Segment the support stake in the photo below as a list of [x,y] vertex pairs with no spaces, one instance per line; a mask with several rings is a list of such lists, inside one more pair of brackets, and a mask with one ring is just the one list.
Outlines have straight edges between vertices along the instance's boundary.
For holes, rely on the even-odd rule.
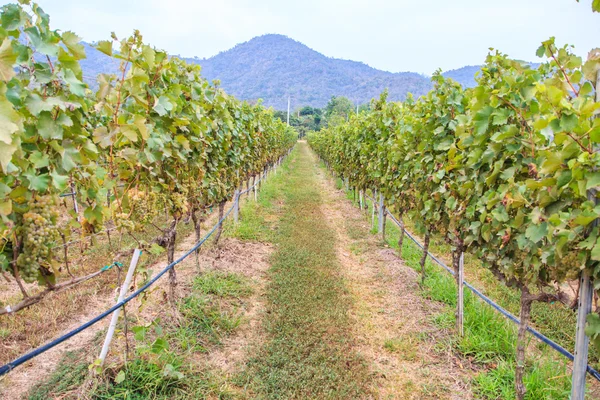
[[385,213],[384,198],[382,193],[380,193],[379,196],[379,208],[378,213],[379,211],[378,218],[379,216],[378,223],[379,223],[378,228],[378,233],[380,233],[383,238],[385,234],[384,230],[385,220],[384,222],[385,217]]
[[464,272],[464,252],[461,251],[459,257],[459,261],[457,279],[458,292],[457,307],[457,316],[456,320],[457,324],[457,331],[460,337],[464,336]]
[[[128,290],[141,254],[141,250],[135,248],[125,280],[122,286],[117,300],[117,304],[123,301]],[[121,309],[121,307],[113,312],[110,324],[99,358],[101,362],[100,366],[103,365],[109,349],[116,327]]]
[[239,189],[236,189],[234,195],[234,211],[233,209],[234,216],[234,220],[235,224],[238,224],[239,220],[239,197],[240,197],[239,193],[240,193]]
[[580,279],[580,284],[579,299],[576,328],[576,335],[572,379],[571,400],[584,400],[587,368],[588,360],[589,338],[585,333],[585,328],[587,315],[591,312],[593,297],[593,287],[591,279],[588,272],[584,271]]

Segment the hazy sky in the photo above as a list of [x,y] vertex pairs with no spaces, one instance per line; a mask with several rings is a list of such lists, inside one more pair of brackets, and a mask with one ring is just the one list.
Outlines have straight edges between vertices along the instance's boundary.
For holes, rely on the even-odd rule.
[[[411,71],[429,74],[439,67],[445,70],[482,63],[491,46],[519,59],[536,60],[535,52],[541,41],[555,35],[559,44],[567,43],[575,45],[576,52],[584,57],[592,47],[600,47],[600,14],[591,12],[590,0],[520,0],[364,0],[304,0],[300,1],[266,0],[38,0],[39,4],[50,14],[52,28],[74,31],[88,41],[109,39],[112,30],[121,38],[136,28],[144,34],[145,41],[170,53],[186,56],[210,57],[237,44],[266,33],[284,34],[328,56],[365,62],[373,67],[394,72]],[[1,5],[11,1],[0,0]]]

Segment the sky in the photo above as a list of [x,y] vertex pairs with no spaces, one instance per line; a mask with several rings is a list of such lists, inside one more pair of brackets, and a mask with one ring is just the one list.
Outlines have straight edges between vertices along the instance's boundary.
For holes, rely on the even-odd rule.
[[[301,42],[327,56],[363,62],[373,67],[392,72],[411,71],[429,75],[438,68],[445,70],[483,63],[490,46],[518,59],[536,61],[535,52],[542,41],[554,35],[558,44],[574,44],[576,53],[584,58],[593,47],[600,47],[600,13],[591,13],[591,0],[508,0],[308,0],[298,1],[262,0],[38,0],[38,4],[50,15],[52,29],[71,30],[89,42],[110,38],[112,30],[120,37],[128,35],[135,29],[140,29],[147,43],[185,57],[209,57],[254,37],[269,33],[282,34]],[[0,0],[0,5],[13,1]]]

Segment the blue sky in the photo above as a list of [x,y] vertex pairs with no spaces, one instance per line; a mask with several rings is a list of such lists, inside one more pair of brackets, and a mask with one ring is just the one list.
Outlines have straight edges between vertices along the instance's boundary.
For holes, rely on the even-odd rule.
[[[592,47],[600,47],[600,14],[591,12],[591,0],[516,0],[491,1],[487,0],[309,0],[297,1],[261,0],[38,0],[39,4],[50,14],[52,26],[57,29],[74,31],[88,41],[108,39],[112,30],[122,37],[139,28],[148,43],[174,54],[188,56],[209,57],[256,36],[268,33],[284,34],[328,56],[365,62],[373,67],[393,72],[410,71],[429,74],[439,67],[445,70],[482,63],[491,46],[515,58],[536,61],[535,52],[541,41],[556,35],[557,44],[573,44],[578,55],[585,56]],[[12,1],[0,0],[1,5]]]

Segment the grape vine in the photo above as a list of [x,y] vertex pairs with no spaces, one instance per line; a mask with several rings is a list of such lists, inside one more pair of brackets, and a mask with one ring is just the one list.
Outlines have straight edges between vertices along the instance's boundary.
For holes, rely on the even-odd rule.
[[[453,264],[456,269],[461,252],[475,253],[498,279],[521,292],[521,321],[517,351],[516,390],[521,399],[525,391],[522,383],[525,336],[532,302],[562,300],[561,283],[575,279],[585,270],[592,274],[597,289],[600,285],[600,241],[598,227],[592,223],[600,217],[600,206],[596,205],[600,180],[600,155],[595,150],[600,140],[600,119],[594,118],[600,109],[600,103],[595,102],[596,78],[600,65],[598,50],[593,50],[586,62],[574,54],[569,46],[558,47],[552,37],[539,48],[537,56],[545,56],[548,61],[535,68],[496,52],[490,53],[477,78],[477,87],[464,90],[456,83],[436,73],[432,79],[434,88],[425,96],[415,100],[410,97],[403,103],[387,103],[385,94],[372,102],[370,111],[352,117],[346,122],[309,136],[310,145],[343,177],[360,190],[372,189],[384,194],[387,205],[400,214],[409,213],[425,236],[426,246],[432,230],[438,231],[452,245]],[[593,338],[600,338],[599,324],[589,323],[588,332]],[[597,314],[591,314],[587,321],[594,322]]]
[[[37,281],[51,289],[55,284],[60,268],[59,256],[54,250],[62,237],[94,235],[109,227],[134,238],[142,248],[153,245],[137,239],[138,233],[150,227],[158,215],[168,214],[168,222],[156,242],[167,248],[169,262],[173,261],[177,223],[192,215],[199,235],[200,218],[195,217],[211,205],[227,201],[243,180],[255,175],[284,155],[296,139],[295,133],[259,104],[254,105],[239,101],[225,93],[218,85],[202,78],[199,66],[190,64],[146,44],[138,31],[121,40],[113,34],[110,40],[97,42],[96,48],[121,64],[115,74],[102,74],[97,77],[98,89],[94,92],[84,82],[80,61],[86,57],[85,48],[76,34],[51,29],[49,16],[34,2],[20,0],[18,4],[3,5],[0,14],[0,269],[13,275],[27,299],[28,295],[20,281]],[[77,201],[82,207],[82,213],[59,218],[58,196],[72,187],[77,189]],[[175,274],[172,268],[171,283],[175,285]]]

